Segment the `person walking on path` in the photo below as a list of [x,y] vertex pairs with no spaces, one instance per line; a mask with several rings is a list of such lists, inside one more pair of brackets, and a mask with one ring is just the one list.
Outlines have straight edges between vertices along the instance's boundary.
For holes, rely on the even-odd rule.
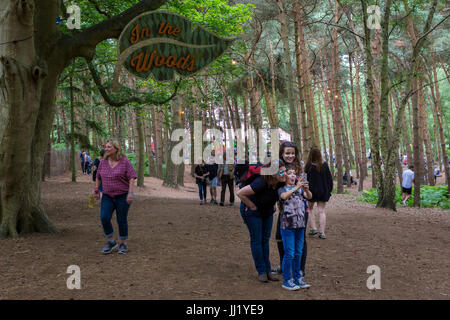
[[207,184],[206,179],[209,174],[209,173],[206,166],[204,161],[202,159],[202,163],[198,165],[195,167],[194,176],[196,178],[196,182],[198,187],[200,200],[200,205],[206,204],[207,202],[206,198],[207,194]]
[[306,203],[305,199],[311,199],[313,194],[309,191],[307,178],[299,179],[296,174],[296,166],[292,165],[286,165],[286,185],[278,189],[278,194],[282,204],[280,212],[281,220],[281,233],[284,249],[284,253],[282,267],[283,282],[282,287],[288,290],[297,290],[301,288],[307,288],[311,286],[302,280],[301,265],[301,259],[305,234],[306,222]]
[[[248,185],[238,190],[237,195],[241,200],[240,212],[244,222],[249,230],[250,240],[250,245],[252,256],[256,270],[258,273],[258,280],[262,282],[275,281],[280,280],[271,273],[269,242],[272,230],[274,207],[278,200],[278,188],[282,186],[286,180],[284,163],[280,161],[274,164],[279,166],[278,172],[273,175],[262,175],[258,176]],[[266,166],[272,165],[270,163]]]
[[411,196],[412,192],[412,187],[414,183],[414,166],[410,164],[409,168],[402,173],[402,198],[403,206],[405,207],[407,206],[407,202]]
[[81,165],[82,173],[85,174],[85,154],[81,149],[80,151],[80,155]]
[[[93,168],[92,166],[93,171],[93,175],[92,177],[94,182],[96,182],[98,168],[100,163],[100,159],[98,158],[96,158],[93,163]],[[104,157],[105,151],[104,149],[101,149],[99,153],[101,159],[102,158]],[[100,185],[99,188],[100,193],[102,193],[102,185]]]
[[309,201],[309,204],[311,227],[309,234],[311,237],[318,233],[316,225],[315,212],[313,209],[316,202],[319,214],[319,221],[320,225],[319,230],[319,238],[326,239],[325,233],[326,221],[326,215],[325,211],[326,203],[329,201],[333,187],[333,183],[332,176],[327,163],[323,162],[321,153],[318,148],[312,148],[309,153],[307,162],[305,166],[305,172],[307,175],[307,179],[309,183],[309,188],[313,196]]
[[[96,198],[99,199],[99,188],[101,184],[103,188],[103,195],[101,199],[101,204],[100,217],[104,233],[108,241],[101,253],[108,254],[119,247],[118,253],[123,254],[127,253],[128,225],[128,212],[131,204],[135,197],[133,191],[137,176],[131,163],[127,157],[123,155],[120,145],[114,141],[107,141],[105,148],[104,158],[100,162],[97,170],[96,187],[93,192]],[[115,241],[113,228],[111,221],[115,209],[118,224],[120,245]]]
[[233,163],[229,164],[226,160],[226,154],[224,151],[223,156],[223,160],[224,164],[218,164],[218,178],[221,182],[221,197],[220,206],[224,206],[226,189],[227,185],[230,193],[230,205],[231,207],[234,203],[235,198],[234,193],[234,174],[235,166]]
[[209,178],[210,186],[211,203],[216,205],[218,204],[217,199],[217,185],[218,177],[217,179],[218,169],[218,164],[215,163],[213,158],[207,166],[207,169],[209,173],[208,178]]
[[85,166],[85,170],[86,174],[90,175],[91,171],[92,161],[91,157],[90,157],[88,152],[85,152],[84,155],[85,160],[84,162]]
[[[299,151],[297,147],[295,142],[286,141],[281,144],[279,152],[279,158],[283,160],[286,165],[295,165],[296,175],[299,176],[303,173],[303,167],[301,163]],[[280,228],[281,218],[279,212],[277,222],[276,236],[277,246],[278,250],[280,259],[280,265],[276,267],[272,270],[272,273],[277,274],[282,274],[282,265],[284,254],[284,247],[281,234]],[[306,274],[307,246],[306,236],[303,236],[303,247],[301,259],[301,269],[302,281]],[[305,200],[305,223],[307,224],[309,216],[309,209],[307,200]]]

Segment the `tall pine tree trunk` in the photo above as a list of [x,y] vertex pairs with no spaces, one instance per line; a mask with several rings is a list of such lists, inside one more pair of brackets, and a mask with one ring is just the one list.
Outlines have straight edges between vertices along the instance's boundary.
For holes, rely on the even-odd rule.
[[440,141],[440,149],[442,154],[442,158],[444,166],[446,181],[448,188],[448,195],[450,198],[450,169],[449,162],[446,150],[446,142],[445,140],[442,116],[440,95],[437,75],[435,62],[434,57],[434,51],[431,47],[432,53],[432,61],[433,63],[432,68],[434,84],[435,102],[436,116],[438,124],[438,128]]
[[286,17],[285,4],[285,0],[276,0],[280,14],[281,34],[281,39],[283,43],[283,60],[285,66],[286,76],[286,80],[285,80],[287,89],[290,114],[289,122],[293,140],[297,145],[300,145],[300,136],[298,128],[298,122],[297,111],[293,86],[294,77],[291,59],[290,58],[290,50],[288,34],[288,21]]

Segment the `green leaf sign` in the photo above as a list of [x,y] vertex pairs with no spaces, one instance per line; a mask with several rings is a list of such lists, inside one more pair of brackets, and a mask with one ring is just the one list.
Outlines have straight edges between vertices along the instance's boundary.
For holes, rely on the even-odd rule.
[[174,80],[174,72],[182,76],[188,76],[193,74],[205,67],[219,57],[231,43],[233,39],[225,39],[217,36],[203,28],[195,25],[192,21],[180,15],[162,11],[153,11],[139,15],[128,24],[121,33],[118,44],[119,56],[118,66],[122,65],[131,73],[139,78],[148,79],[151,73],[156,81]]

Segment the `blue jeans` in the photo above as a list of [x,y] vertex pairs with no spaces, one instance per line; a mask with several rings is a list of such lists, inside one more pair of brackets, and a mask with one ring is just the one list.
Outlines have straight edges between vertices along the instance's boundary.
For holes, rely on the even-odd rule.
[[207,191],[207,187],[206,182],[201,182],[203,183],[197,183],[199,191],[199,194],[200,200],[206,200]]
[[119,239],[124,240],[128,239],[128,223],[127,218],[130,205],[126,202],[127,194],[124,194],[113,197],[103,194],[101,202],[101,208],[100,217],[105,236],[107,238],[113,237],[114,233],[113,227],[111,221],[114,210],[116,210],[116,214],[119,231]]
[[301,277],[300,271],[303,246],[305,232],[305,228],[298,228],[294,229],[280,229],[281,234],[283,243],[284,251],[284,255],[282,265],[282,274],[284,283],[292,279],[300,279]]
[[266,274],[271,272],[271,268],[269,256],[269,241],[270,239],[273,221],[273,215],[268,216],[266,217],[262,216],[260,212],[256,210],[245,209],[245,204],[241,201],[241,215],[249,231],[250,237],[250,245],[255,267],[259,275]]

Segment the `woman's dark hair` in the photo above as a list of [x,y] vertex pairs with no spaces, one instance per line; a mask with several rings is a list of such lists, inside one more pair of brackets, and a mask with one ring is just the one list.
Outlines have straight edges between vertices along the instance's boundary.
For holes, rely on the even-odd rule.
[[287,163],[285,167],[286,167],[286,172],[289,170],[295,170],[296,172],[297,168],[295,165],[296,164],[293,164]]
[[281,144],[279,151],[279,159],[283,159],[284,160],[283,156],[285,148],[292,147],[290,148],[294,148],[295,152],[295,158],[293,163],[296,166],[297,174],[299,174],[303,172],[303,169],[300,162],[300,156],[299,151],[295,142],[285,141]]
[[[268,185],[273,185],[277,183],[278,181],[277,179],[272,176],[274,175],[261,175],[261,176],[265,181]],[[285,162],[281,159],[273,161],[273,162],[277,162],[279,167],[283,167],[285,166]],[[268,163],[263,167],[269,167],[272,165],[272,161]]]
[[318,166],[317,167],[318,172],[321,172],[322,168],[322,164],[323,162],[321,152],[318,148],[314,147],[310,150],[308,157],[307,164],[312,165],[312,163],[314,163]]

